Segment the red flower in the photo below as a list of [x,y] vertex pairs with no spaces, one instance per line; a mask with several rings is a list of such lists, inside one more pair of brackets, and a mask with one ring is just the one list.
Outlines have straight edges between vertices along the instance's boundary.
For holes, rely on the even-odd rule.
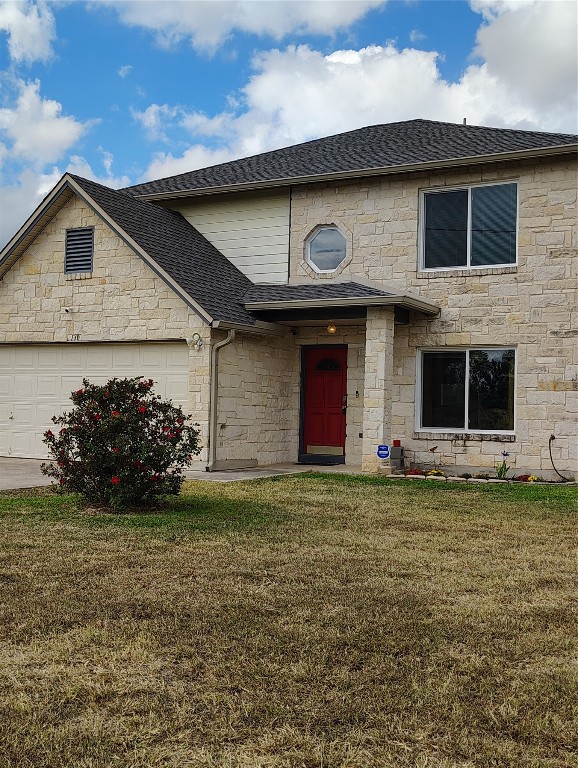
[[184,422],[184,420],[180,418],[178,419],[177,420],[177,424],[182,425]]
[[82,389],[80,389],[76,391],[77,396],[78,395],[82,395],[84,392],[84,390]]
[[116,417],[120,416],[120,411],[116,410],[115,410],[113,411],[112,412],[112,416]]
[[60,432],[60,434],[64,433],[68,430],[65,428],[61,428],[59,432]]
[[105,398],[109,398],[110,396],[110,391],[108,390],[106,390],[104,394]]
[[163,426],[162,429],[163,432],[168,432],[170,431],[170,427],[168,426]]
[[64,484],[66,482],[64,478],[60,478],[59,481],[60,484]]
[[141,405],[138,410],[139,410],[139,413],[145,413],[147,409],[146,408],[146,407]]
[[100,413],[95,413],[93,416],[94,420],[97,421],[101,419],[102,418]]
[[110,450],[115,453],[119,453],[120,452],[120,448],[118,447],[114,447]]
[[54,434],[51,430],[47,430],[44,434],[45,437],[47,438],[51,438],[55,435]]
[[116,476],[113,476],[111,479],[111,483],[115,485],[119,484],[120,482],[120,477]]

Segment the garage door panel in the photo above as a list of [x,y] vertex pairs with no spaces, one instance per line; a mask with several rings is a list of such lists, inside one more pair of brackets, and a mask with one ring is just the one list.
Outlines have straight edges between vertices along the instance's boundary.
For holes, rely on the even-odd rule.
[[58,397],[61,390],[61,385],[62,377],[53,375],[40,375],[37,377],[36,390],[36,395],[39,400],[45,399],[54,400],[54,398]]
[[4,399],[12,396],[14,391],[14,377],[7,375],[0,375],[0,399]]
[[180,376],[170,375],[165,378],[164,388],[166,392],[170,392],[173,400],[178,400],[183,403],[188,403],[188,380],[186,376]]
[[102,348],[98,346],[86,347],[86,360],[85,364],[87,373],[92,370],[101,372],[112,370],[113,366],[113,359],[112,350],[109,348]]
[[38,347],[36,362],[36,370],[54,370],[55,368],[59,370],[62,368],[62,352],[61,348],[50,345]]
[[82,387],[82,378],[88,378],[92,383],[105,384],[111,377],[142,376],[155,380],[155,392],[188,410],[188,346],[183,344],[149,343],[92,345],[77,343],[66,345],[22,345],[0,346],[0,455],[40,458],[46,458],[47,450],[42,441],[43,433],[52,426],[52,417],[60,415],[73,407],[70,398],[71,393]]
[[13,395],[15,399],[20,400],[26,399],[28,402],[36,397],[37,381],[32,371],[26,375],[17,374],[14,378],[14,391]]
[[85,363],[86,353],[84,348],[75,344],[74,344],[64,350],[62,356],[61,370],[72,370],[77,371],[85,367]]
[[28,347],[18,349],[18,354],[14,353],[14,358],[11,367],[16,370],[36,370],[37,354],[36,348]]
[[132,347],[127,349],[114,349],[112,355],[112,364],[115,369],[123,369],[134,371],[136,366],[139,364],[139,354],[137,348]]

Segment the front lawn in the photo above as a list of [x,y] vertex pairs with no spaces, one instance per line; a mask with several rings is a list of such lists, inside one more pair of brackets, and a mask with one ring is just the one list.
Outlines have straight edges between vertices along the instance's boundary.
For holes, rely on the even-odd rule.
[[0,493],[0,688],[0,768],[413,768],[566,768],[578,765],[576,735],[578,703],[575,592],[577,488],[556,486],[462,485],[309,474],[240,483],[187,483],[181,496],[154,513],[116,516],[81,509],[75,496],[56,497],[48,491]]

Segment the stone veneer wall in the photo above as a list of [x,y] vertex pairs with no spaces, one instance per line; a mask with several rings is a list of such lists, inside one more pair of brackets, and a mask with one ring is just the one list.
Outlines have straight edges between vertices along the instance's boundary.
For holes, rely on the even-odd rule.
[[365,330],[363,326],[339,327],[336,334],[329,336],[324,327],[296,328],[293,335],[271,337],[237,334],[234,341],[221,350],[219,364],[219,386],[217,432],[217,461],[256,460],[261,465],[296,462],[298,454],[300,417],[301,347],[309,345],[348,345],[348,396],[346,458],[348,464],[360,465],[362,452],[363,406],[365,345]]
[[[437,303],[442,308],[439,318],[429,319],[413,315],[408,326],[396,326],[392,391],[392,438],[401,438],[410,462],[433,463],[431,448],[437,447],[435,461],[447,466],[493,468],[502,450],[510,451],[510,462],[516,471],[534,470],[546,476],[552,471],[547,447],[549,435],[554,433],[553,453],[556,466],[563,472],[578,474],[578,323],[577,290],[578,238],[576,212],[577,168],[575,159],[561,158],[387,177],[348,183],[296,187],[293,192],[290,254],[292,282],[306,282],[318,279],[365,279],[388,290],[412,292]],[[415,432],[415,384],[417,351],[421,348],[478,346],[514,346],[517,350],[516,418],[515,437],[475,439],[467,435]],[[517,180],[519,199],[518,266],[419,274],[418,267],[418,217],[420,189],[493,181]],[[352,233],[351,251],[343,269],[332,276],[317,275],[303,262],[305,239],[315,226],[333,223]]]
[[[71,335],[78,334],[80,342],[99,341],[105,342],[185,339],[197,331],[206,341],[200,351],[189,350],[189,406],[194,419],[200,424],[202,441],[206,443],[208,420],[208,402],[210,330],[149,267],[79,198],[73,197],[48,224],[0,283],[0,342],[66,342]],[[94,227],[94,257],[92,274],[64,274],[65,230],[73,227]],[[74,307],[73,314],[64,314],[63,307]]]

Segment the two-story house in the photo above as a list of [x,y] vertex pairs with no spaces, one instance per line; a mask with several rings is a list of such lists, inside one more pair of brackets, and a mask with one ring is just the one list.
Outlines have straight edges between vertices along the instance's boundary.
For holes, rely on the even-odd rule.
[[376,447],[399,439],[408,462],[441,465],[459,471],[493,467],[505,449],[514,469],[554,477],[550,451],[559,472],[578,474],[577,171],[577,137],[417,120],[365,128],[116,191],[67,173],[0,254],[0,456],[44,457],[43,433],[85,376],[94,381],[127,374],[153,377],[160,393],[183,405],[201,427],[204,448],[201,460],[209,469],[293,462],[344,463],[375,472],[383,466]]

